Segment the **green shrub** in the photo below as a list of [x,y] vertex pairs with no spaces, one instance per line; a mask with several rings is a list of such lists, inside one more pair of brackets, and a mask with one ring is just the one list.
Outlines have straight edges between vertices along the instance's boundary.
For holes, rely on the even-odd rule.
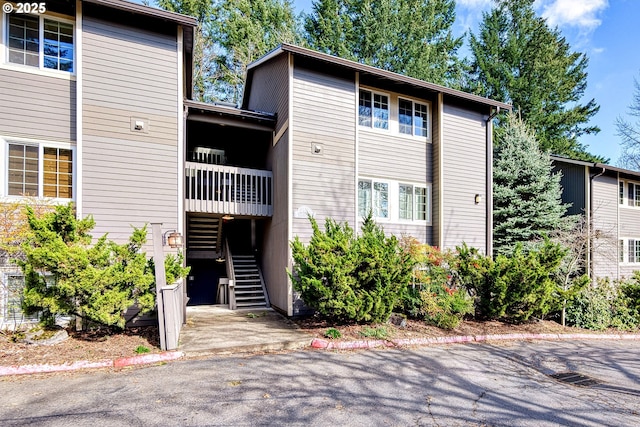
[[379,339],[386,339],[388,336],[388,332],[386,328],[381,326],[380,327],[374,328],[365,327],[360,331],[360,335],[364,336],[365,337]]
[[435,283],[425,287],[420,293],[422,304],[420,313],[426,322],[444,329],[452,329],[458,326],[463,319],[465,315],[473,313],[474,308],[473,301],[463,289],[454,289]]
[[624,282],[620,284],[613,283],[608,280],[602,280],[593,286],[588,286],[581,290],[569,303],[567,307],[567,322],[571,325],[582,328],[596,330],[603,330],[611,327],[623,330],[632,330],[637,328],[639,324],[638,310],[634,299],[638,286],[637,281]]
[[334,328],[330,328],[324,333],[324,337],[332,339],[337,339],[341,337],[342,335],[340,331]]
[[521,245],[517,245],[511,256],[498,255],[494,261],[479,254],[476,250],[465,245],[458,248],[458,262],[456,266],[460,282],[476,296],[476,313],[479,317],[493,319],[501,318],[512,322],[524,322],[532,316],[543,316],[558,305],[557,283],[550,277],[558,268],[567,250],[561,246],[546,239],[542,245],[525,253]]
[[149,353],[150,351],[151,350],[147,347],[142,345],[140,345],[136,347],[135,352],[136,354],[140,354]]
[[[140,229],[135,228],[127,244],[119,244],[109,241],[105,235],[92,244],[90,232],[95,223],[91,217],[80,220],[76,219],[73,204],[56,206],[55,210],[38,218],[30,207],[25,208],[30,230],[27,240],[23,246],[25,259],[18,262],[25,276],[23,308],[26,314],[41,313],[42,322],[49,325],[54,324],[56,315],[74,315],[91,322],[123,328],[125,323],[124,314],[129,307],[135,304],[145,313],[153,310],[155,306],[155,296],[154,277],[145,254],[141,249],[146,241],[146,226]],[[184,273],[185,269],[176,267],[177,263],[182,263],[182,259],[174,257],[164,264],[170,267],[168,276]]]
[[322,314],[340,320],[377,323],[386,321],[410,279],[413,265],[410,256],[401,250],[395,236],[386,237],[382,229],[376,225],[370,215],[363,222],[360,236],[356,236],[353,230],[346,224],[340,224],[331,219],[326,220],[324,233],[320,230],[315,220],[310,218],[313,234],[308,245],[304,245],[297,236],[291,243],[294,265],[293,272],[289,273],[295,289],[300,292],[305,303]]

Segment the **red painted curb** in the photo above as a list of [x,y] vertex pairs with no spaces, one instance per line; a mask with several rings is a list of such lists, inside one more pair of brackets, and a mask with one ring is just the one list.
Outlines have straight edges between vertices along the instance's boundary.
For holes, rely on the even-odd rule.
[[395,339],[390,341],[378,340],[336,341],[331,341],[315,338],[312,340],[311,347],[318,349],[350,350],[383,347],[398,347],[424,345],[465,343],[474,342],[517,340],[585,340],[598,339],[621,340],[640,340],[640,335],[636,334],[581,334],[529,333],[519,333],[515,334],[500,334],[469,336],[448,336],[442,337]]
[[45,364],[39,365],[7,366],[0,366],[0,376],[29,374],[71,371],[83,369],[102,368],[109,368],[113,367],[118,368],[129,366],[155,363],[169,361],[178,359],[184,356],[184,352],[173,351],[160,353],[148,354],[121,358],[114,360],[110,360],[94,362],[86,361],[79,361],[68,364],[54,365]]
[[113,361],[113,367],[118,368],[129,366],[162,362],[174,360],[183,357],[184,353],[176,351],[170,351],[172,352],[167,352],[152,354],[147,354],[128,357],[119,358]]
[[80,361],[69,364],[55,365],[44,364],[40,365],[6,366],[0,366],[0,376],[13,375],[30,374],[43,373],[56,372],[77,370],[81,369],[102,368],[112,367],[114,362],[110,361],[88,362],[90,361]]

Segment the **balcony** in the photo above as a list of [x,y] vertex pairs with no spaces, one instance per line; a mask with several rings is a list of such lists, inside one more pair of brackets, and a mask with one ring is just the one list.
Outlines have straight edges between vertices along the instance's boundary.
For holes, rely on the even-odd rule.
[[185,162],[185,208],[187,212],[239,215],[246,216],[272,216],[273,210],[273,176],[271,171],[235,167],[213,164]]

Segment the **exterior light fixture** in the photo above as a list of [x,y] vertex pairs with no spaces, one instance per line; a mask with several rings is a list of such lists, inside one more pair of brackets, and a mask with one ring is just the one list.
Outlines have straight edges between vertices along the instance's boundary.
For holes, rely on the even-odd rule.
[[480,194],[476,194],[474,200],[475,204],[480,204],[481,200],[481,196]]
[[223,216],[222,215],[222,219],[226,221],[229,221],[234,219],[233,215],[227,214]]
[[172,248],[178,248],[183,246],[183,236],[175,230],[167,230],[163,235],[163,245],[166,246],[168,245]]

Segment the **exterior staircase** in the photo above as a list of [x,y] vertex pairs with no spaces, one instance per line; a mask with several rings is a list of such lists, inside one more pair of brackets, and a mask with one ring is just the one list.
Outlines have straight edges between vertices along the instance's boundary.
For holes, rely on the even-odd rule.
[[234,285],[233,290],[235,302],[235,308],[240,309],[269,307],[269,302],[261,272],[259,268],[254,255],[235,255],[231,254],[234,280]]

